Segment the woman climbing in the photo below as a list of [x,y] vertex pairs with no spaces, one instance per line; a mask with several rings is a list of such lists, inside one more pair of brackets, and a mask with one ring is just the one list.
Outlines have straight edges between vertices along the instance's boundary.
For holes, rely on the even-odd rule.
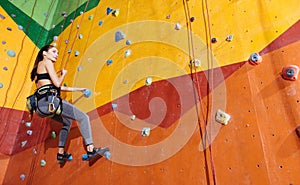
[[51,45],[46,45],[40,49],[36,58],[34,66],[31,73],[31,80],[35,81],[37,89],[36,88],[35,95],[37,100],[36,113],[39,116],[43,118],[48,117],[63,124],[61,131],[60,129],[58,147],[57,160],[61,163],[69,159],[70,159],[71,155],[64,150],[72,122],[73,119],[80,123],[79,129],[86,145],[87,155],[88,159],[92,159],[94,157],[99,154],[102,155],[109,149],[107,148],[98,148],[94,147],[93,143],[90,123],[88,115],[80,110],[70,103],[60,98],[60,91],[64,91],[73,92],[77,91],[84,92],[87,88],[81,88],[69,87],[61,86],[67,72],[66,70],[60,71],[60,75],[57,75],[53,63],[57,61],[58,55],[58,49]]

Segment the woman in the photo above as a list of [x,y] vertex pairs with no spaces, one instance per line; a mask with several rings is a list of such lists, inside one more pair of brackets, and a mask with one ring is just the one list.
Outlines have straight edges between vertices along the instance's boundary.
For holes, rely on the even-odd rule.
[[42,47],[38,53],[34,66],[31,73],[31,80],[35,81],[37,89],[35,93],[37,98],[37,103],[36,114],[41,117],[48,117],[63,124],[61,131],[60,129],[59,138],[57,158],[58,162],[62,163],[71,157],[71,154],[64,151],[64,149],[73,119],[80,123],[80,131],[86,145],[87,155],[89,159],[93,158],[98,154],[102,154],[109,149],[107,148],[102,149],[100,148],[95,148],[93,144],[90,123],[88,115],[83,112],[65,100],[61,100],[60,95],[60,91],[66,91],[73,92],[77,91],[84,92],[87,88],[81,88],[69,87],[61,86],[67,72],[66,70],[61,70],[61,75],[57,75],[53,63],[57,61],[58,55],[58,49],[51,45],[47,45]]

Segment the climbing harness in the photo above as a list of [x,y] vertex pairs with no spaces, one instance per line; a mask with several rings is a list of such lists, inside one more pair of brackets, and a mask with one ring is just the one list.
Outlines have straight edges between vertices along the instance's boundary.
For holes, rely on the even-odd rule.
[[27,98],[27,106],[28,110],[32,113],[35,111],[36,113],[42,117],[52,117],[55,115],[60,115],[62,111],[62,100],[60,97],[60,89],[51,84],[52,85],[46,85],[39,88],[35,91],[36,92],[28,97]]

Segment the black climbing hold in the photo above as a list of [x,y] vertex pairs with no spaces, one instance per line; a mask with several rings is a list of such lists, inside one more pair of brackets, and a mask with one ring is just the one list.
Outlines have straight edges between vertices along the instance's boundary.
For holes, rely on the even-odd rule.
[[216,43],[217,42],[217,38],[212,38],[211,41],[212,43]]

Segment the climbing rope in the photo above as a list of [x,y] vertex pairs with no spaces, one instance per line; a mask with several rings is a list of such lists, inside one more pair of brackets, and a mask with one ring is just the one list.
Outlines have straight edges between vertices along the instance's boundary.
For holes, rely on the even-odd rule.
[[[201,103],[202,98],[201,95],[201,91],[199,81],[197,74],[195,63],[191,62],[196,60],[195,59],[195,54],[193,38],[193,34],[191,22],[191,18],[189,5],[187,1],[188,0],[184,0],[183,2],[185,9],[186,19],[189,32],[189,45],[190,67],[191,77],[194,84],[196,83],[197,87],[197,92],[195,87],[193,84],[193,89],[195,101],[196,105],[195,104],[197,114],[199,130],[201,138],[203,138],[203,132],[201,124],[201,122],[199,114],[198,115],[199,109],[197,103],[197,99],[198,99]],[[200,103],[201,111],[201,113],[202,117],[206,120],[204,120],[206,127],[208,124],[208,120],[210,109],[210,101],[209,97],[210,85],[211,85],[213,90],[213,65],[212,48],[210,40],[211,36],[210,23],[208,11],[208,5],[207,1],[205,1],[205,5],[207,17],[207,21],[206,25],[208,25],[206,29],[206,33],[208,33],[207,37],[207,49],[208,55],[207,53],[208,59],[208,71],[207,82],[208,80],[207,97],[206,116],[204,116],[204,109],[202,104]],[[212,170],[213,180],[214,185],[216,185],[216,178],[214,164],[212,156],[212,150],[211,145],[209,145],[210,159],[211,166]],[[208,183],[209,185],[210,183],[210,179],[209,177],[207,157],[206,153],[204,150],[204,155],[206,167],[206,175]],[[202,139],[202,145],[205,146],[206,144],[206,139]],[[194,69],[194,76],[193,73],[193,67]],[[212,135],[210,134],[206,134],[210,136]],[[213,99],[212,98],[211,96],[211,102]],[[198,93],[198,98],[197,97],[197,93]],[[204,17],[205,19],[205,15],[204,13]]]
[[[36,167],[38,157],[36,154],[32,159],[29,172],[28,173],[28,179],[27,184],[32,184],[32,181]],[[9,123],[12,118],[13,120],[12,111],[13,110],[10,110],[7,121],[5,121],[4,130],[2,136],[1,134],[0,142],[0,146],[2,146],[5,137],[6,137],[8,128],[7,123]],[[12,105],[12,109],[14,107],[21,93],[24,88],[26,79],[28,75],[31,65],[27,65],[26,71],[27,71],[23,82],[21,83],[22,85],[21,89],[19,90],[17,95]],[[24,46],[24,42],[27,37],[25,35],[22,40],[20,52],[19,50],[17,57],[16,64],[12,72],[12,78],[16,72],[16,69],[19,63],[19,60],[20,54],[23,50]],[[35,145],[37,145],[42,142],[43,138],[45,134],[45,129],[47,124],[43,124],[44,120],[39,124],[44,125],[41,129],[40,134],[37,135],[37,141]],[[12,85],[12,79],[11,79],[7,89],[3,105],[1,108],[0,112],[2,112],[7,102],[7,98],[8,92],[9,92]],[[33,16],[37,1],[38,0],[35,0],[32,10],[30,18],[26,26],[25,33],[26,33],[30,24],[32,20],[32,16]],[[36,45],[37,43],[37,46],[42,37],[44,31],[42,28],[42,30],[39,34]],[[53,1],[52,1],[48,9],[47,14],[51,13],[50,12],[53,7]],[[30,58],[30,61],[33,61],[34,56],[33,55],[36,49],[36,47],[35,47]],[[47,16],[44,22],[43,27],[45,26],[48,20]],[[40,151],[40,149],[37,150]]]
[[[83,14],[79,22],[79,26],[81,25],[84,18],[85,13],[88,7],[89,1],[89,0],[86,3],[83,13]],[[72,44],[70,49],[73,50],[74,46],[75,43],[78,38],[78,35],[79,29],[80,28],[76,29],[76,33],[73,40],[74,40]],[[70,55],[69,54],[64,65],[63,66],[63,62],[62,63],[61,61],[61,69],[65,69],[70,59]],[[72,31],[73,25],[73,24],[72,22],[72,27],[71,27],[68,39],[70,39]],[[76,10],[77,10],[76,8],[74,15],[74,20],[76,17]],[[79,5],[79,0],[77,2],[77,8]],[[90,28],[90,32],[89,34],[91,33],[91,29]],[[63,58],[62,60],[63,61],[64,57]],[[86,48],[86,45],[85,46]]]
[[[19,50],[17,57],[16,64],[12,71],[12,75],[9,83],[8,88],[6,92],[3,105],[0,108],[0,113],[4,111],[3,110],[7,102],[8,96],[8,92],[10,91],[12,84],[13,80],[12,79],[16,72],[16,69],[19,63],[19,60],[20,54],[23,50],[25,39],[27,38],[26,35],[25,35],[22,40],[20,52]],[[5,136],[6,138],[8,126],[7,125],[13,117],[14,116],[11,116],[13,110],[10,110],[8,116],[8,120],[3,124],[5,124],[4,126],[3,133],[0,138],[0,146],[2,146]],[[16,97],[12,105],[12,109],[14,107],[19,97],[20,97],[21,93],[24,88],[26,79],[28,76],[29,71],[30,69],[30,65],[27,65],[26,72],[27,70],[27,72],[23,81],[21,88],[18,92]],[[30,18],[26,26],[26,30],[25,28],[26,32],[32,20],[32,17],[34,13],[34,9],[36,5],[37,1],[38,0],[35,0],[31,14]],[[51,10],[53,5],[53,1],[50,6],[49,5],[48,14]],[[37,42],[37,44],[40,40],[43,30],[42,31],[39,35]],[[32,62],[33,58],[33,54],[36,48],[34,48],[30,59]],[[47,16],[44,23],[44,27],[45,26],[48,20],[48,18]]]
[[[212,44],[211,40],[212,36],[211,31],[211,26],[209,13],[208,2],[209,1],[205,0],[205,6],[207,18],[207,28],[208,38],[210,38],[206,41],[209,43],[208,53],[209,51],[210,61],[212,62],[208,63],[210,62],[207,63],[212,65],[208,66],[208,79],[210,85],[211,83],[211,102],[213,102],[213,91],[214,86],[213,81],[213,72],[214,68],[213,61]],[[212,172],[214,185],[216,185],[217,184],[215,168],[212,151],[212,147],[211,144],[209,145],[211,164]],[[211,118],[210,120],[214,119],[213,118],[212,113],[210,113]],[[209,96],[208,99],[208,105],[210,108],[209,103]],[[207,111],[207,116],[208,118],[209,111]],[[209,92],[209,88],[208,86],[208,90]],[[209,134],[210,136],[213,134]],[[210,141],[212,140],[210,137]],[[206,124],[207,126],[207,123]]]

